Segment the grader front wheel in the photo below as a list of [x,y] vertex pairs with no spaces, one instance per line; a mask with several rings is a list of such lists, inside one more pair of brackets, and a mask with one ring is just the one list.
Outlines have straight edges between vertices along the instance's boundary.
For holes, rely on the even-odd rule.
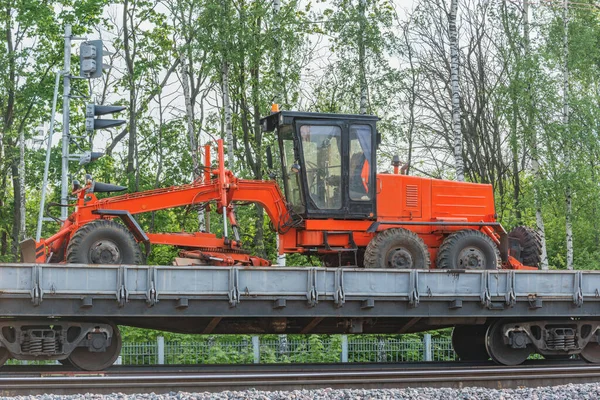
[[132,233],[124,226],[109,220],[98,220],[89,223],[79,228],[70,240],[67,249],[67,263],[95,264],[131,264],[138,265],[143,263],[143,256],[141,250]]

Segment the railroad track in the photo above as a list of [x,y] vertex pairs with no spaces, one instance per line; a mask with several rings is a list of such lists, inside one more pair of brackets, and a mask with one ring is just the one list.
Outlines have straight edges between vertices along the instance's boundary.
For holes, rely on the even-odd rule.
[[116,392],[127,393],[163,393],[175,391],[197,392],[202,391],[240,390],[252,388],[264,390],[282,390],[324,388],[350,388],[461,387],[474,386],[496,388],[505,388],[547,386],[571,383],[597,382],[600,378],[600,365],[585,364],[579,361],[558,362],[536,362],[514,367],[456,362],[438,363],[363,364],[255,365],[215,366],[182,366],[114,367],[102,372],[93,373],[69,370],[62,366],[38,367],[7,367],[0,372],[0,396],[52,393],[57,394],[94,393],[104,394]]

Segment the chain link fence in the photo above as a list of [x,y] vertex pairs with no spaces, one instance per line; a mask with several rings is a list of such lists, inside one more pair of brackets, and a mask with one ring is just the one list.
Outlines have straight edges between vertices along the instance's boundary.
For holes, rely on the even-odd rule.
[[[326,337],[315,335],[309,335],[302,337],[290,337],[286,335],[261,337],[262,336],[211,336],[202,341],[192,342],[175,341],[165,342],[164,337],[159,336],[155,342],[124,342],[116,364],[127,365],[221,364],[280,363],[325,363],[348,362],[387,362],[452,361],[456,359],[451,343],[451,339],[447,337],[433,337],[429,334],[425,334],[422,339],[414,337],[402,338],[379,336],[359,336],[333,335]],[[36,361],[8,360],[7,365],[35,365],[58,364],[58,361]]]
[[299,338],[282,335],[274,339],[255,336],[231,339],[225,336],[215,336],[200,342],[166,342],[160,336],[156,342],[140,343],[124,343],[118,363],[125,365],[160,364],[213,364],[226,363],[230,364],[257,363],[319,363],[342,362],[389,362],[418,361],[451,361],[456,359],[449,337],[433,337],[429,334],[424,334],[423,339],[415,338],[363,337],[351,337],[344,335],[334,335],[324,338],[314,335]]

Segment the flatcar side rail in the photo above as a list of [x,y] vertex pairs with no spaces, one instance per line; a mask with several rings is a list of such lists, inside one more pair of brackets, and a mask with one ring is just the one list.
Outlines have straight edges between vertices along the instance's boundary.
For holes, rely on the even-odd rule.
[[391,318],[400,316],[425,317],[471,316],[492,317],[592,317],[600,315],[600,271],[532,271],[492,270],[484,271],[409,270],[302,267],[248,267],[89,265],[39,264],[0,264],[0,308],[4,317],[37,316],[112,316],[135,317],[159,316],[206,317],[316,316],[323,317],[372,317]]

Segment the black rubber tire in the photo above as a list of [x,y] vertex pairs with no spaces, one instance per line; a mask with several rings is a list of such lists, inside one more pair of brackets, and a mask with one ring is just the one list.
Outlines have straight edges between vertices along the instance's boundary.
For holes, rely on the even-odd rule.
[[[401,228],[393,228],[379,232],[369,243],[366,249],[364,257],[364,267],[369,268],[428,269],[430,264],[430,255],[427,247],[422,239],[414,232]],[[410,255],[410,261],[404,263],[393,261],[398,261],[400,257],[394,257],[394,253],[406,255]]]
[[523,265],[535,267],[539,267],[541,262],[542,246],[541,239],[538,233],[534,229],[524,226],[517,226],[508,234],[509,238],[513,238],[518,240],[521,247],[521,261]]
[[[143,264],[144,258],[140,248],[132,233],[124,226],[109,220],[99,220],[88,223],[79,228],[71,238],[67,247],[67,263],[92,264],[123,264],[138,265]],[[107,243],[118,250],[118,256],[109,257],[105,257],[103,252],[100,257],[91,256],[93,246],[100,246],[104,243]],[[105,261],[99,262],[98,258]]]
[[[437,268],[446,269],[498,269],[501,264],[499,249],[491,238],[480,231],[467,229],[468,230],[461,230],[449,235],[443,242],[438,251],[436,262]],[[477,252],[484,257],[483,265],[474,266],[466,264],[460,256],[463,251],[468,252]]]

